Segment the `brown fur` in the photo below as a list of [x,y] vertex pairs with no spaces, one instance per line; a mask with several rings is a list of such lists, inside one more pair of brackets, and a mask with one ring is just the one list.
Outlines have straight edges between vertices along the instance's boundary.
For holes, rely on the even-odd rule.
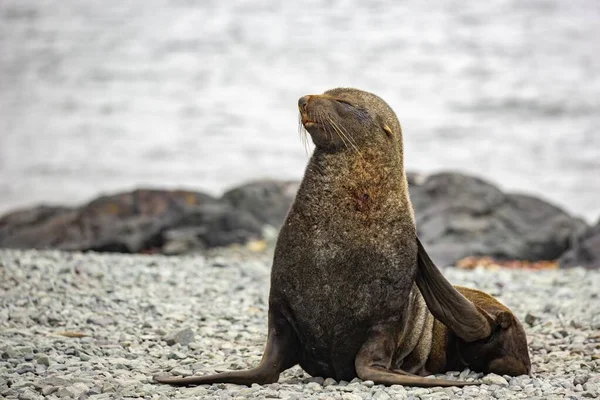
[[439,320],[434,320],[432,346],[424,369],[416,372],[420,375],[428,375],[434,373],[441,373],[451,370],[462,370],[467,367],[473,370],[488,373],[513,376],[531,373],[531,367],[525,332],[521,324],[508,308],[489,294],[477,290],[459,286],[455,286],[457,290],[484,312],[486,312],[495,323],[496,329],[492,337],[479,341],[468,343],[458,337]]
[[429,362],[428,354],[440,354],[455,342],[450,334],[442,350],[433,338],[441,332],[433,317],[439,318],[458,332],[460,337],[470,342],[483,338],[491,331],[488,319],[441,276],[418,241],[403,163],[402,131],[396,115],[384,101],[375,95],[355,89],[333,89],[321,95],[305,96],[299,100],[302,121],[316,146],[294,202],[278,237],[272,268],[267,345],[261,362],[255,369],[188,378],[157,377],[158,382],[182,385],[226,382],[244,384],[275,382],[281,371],[298,364],[311,375],[347,380],[358,377],[378,383],[429,386],[465,385],[469,383],[425,378],[415,375],[429,365],[442,369],[454,355],[446,351],[446,364],[439,357]]

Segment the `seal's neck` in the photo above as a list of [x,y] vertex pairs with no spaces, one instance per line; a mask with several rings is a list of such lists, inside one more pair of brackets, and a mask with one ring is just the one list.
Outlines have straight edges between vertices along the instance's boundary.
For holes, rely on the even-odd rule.
[[406,184],[406,177],[403,165],[402,159],[390,151],[379,151],[375,149],[363,148],[359,153],[350,149],[340,152],[329,153],[316,148],[306,170],[305,179],[319,181],[324,186],[328,186],[334,190],[351,186],[368,188],[372,187],[391,190],[402,190]]
[[303,181],[296,195],[306,212],[311,212],[327,205],[333,205],[339,208],[338,213],[354,213],[368,214],[375,218],[378,213],[388,213],[396,209],[412,209],[408,195],[408,187],[402,161],[391,151],[385,152],[362,148],[360,153],[349,150],[342,152],[329,153],[316,148],[307,167]]

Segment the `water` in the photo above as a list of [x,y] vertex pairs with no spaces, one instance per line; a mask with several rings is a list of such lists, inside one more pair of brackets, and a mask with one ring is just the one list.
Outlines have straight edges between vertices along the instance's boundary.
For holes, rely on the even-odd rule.
[[596,0],[549,1],[488,0],[484,2],[442,1],[414,2],[352,0],[299,2],[268,1],[116,0],[89,1],[0,0],[0,211],[43,202],[77,204],[97,195],[140,186],[194,188],[217,194],[234,184],[261,177],[300,179],[308,158],[297,135],[297,97],[339,86],[354,86],[380,94],[396,111],[404,127],[407,170],[428,172],[451,169],[476,174],[500,185],[503,189],[537,194],[591,221],[600,216],[600,3]]

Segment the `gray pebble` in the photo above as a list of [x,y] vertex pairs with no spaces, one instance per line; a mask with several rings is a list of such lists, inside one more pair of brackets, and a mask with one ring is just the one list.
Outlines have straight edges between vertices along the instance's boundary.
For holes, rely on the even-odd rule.
[[425,388],[416,388],[411,391],[411,394],[415,396],[422,396],[427,395],[431,393],[431,389]]
[[492,384],[503,386],[509,386],[509,384],[507,380],[503,377],[495,374],[489,374],[484,376],[481,380],[481,382],[490,385],[494,385]]
[[65,398],[78,398],[88,390],[88,388],[85,384],[81,383],[77,383],[71,386],[59,389],[56,393],[58,397]]
[[49,366],[50,364],[50,359],[47,355],[43,354],[37,354],[35,358],[37,363],[42,365]]
[[183,353],[179,352],[171,352],[167,357],[168,359],[181,360],[187,358],[187,355]]
[[18,395],[18,400],[35,400],[42,399],[44,398],[35,392],[29,389],[26,389]]
[[[282,373],[278,383],[248,388],[230,384],[182,388],[153,384],[151,377],[160,372],[187,376],[255,366],[260,360],[266,336],[270,260],[266,257],[260,261],[233,257],[224,250],[219,262],[227,268],[214,268],[205,256],[168,257],[0,250],[0,261],[8,278],[23,282],[18,291],[5,290],[0,278],[0,320],[3,328],[0,344],[0,398],[75,398],[114,399],[123,397],[162,399],[182,397],[216,399],[256,398],[327,399],[372,399],[380,400],[414,398],[448,399],[509,398],[596,398],[598,394],[600,359],[596,346],[599,338],[594,326],[600,327],[600,319],[588,310],[598,308],[599,297],[592,296],[600,285],[600,272],[575,269],[552,271],[467,271],[450,268],[444,272],[450,281],[492,292],[502,284],[501,299],[523,320],[530,344],[534,375],[530,377],[483,376],[479,387],[417,388],[394,385],[387,387],[356,379],[349,383],[309,376],[297,367]],[[92,336],[80,338],[63,337],[55,334],[61,331],[78,332],[88,319],[93,329],[83,330]],[[481,373],[465,370],[439,375],[472,380],[481,377]],[[167,333],[174,336],[183,331],[183,340],[174,340],[165,345]],[[37,299],[35,311],[28,310],[30,299]],[[111,321],[98,319],[93,316],[109,316]],[[231,282],[244,289],[234,291]],[[85,272],[79,275],[72,273],[78,268]]]
[[384,391],[382,390],[375,392],[375,393],[372,398],[375,400],[387,400],[391,399],[391,396]]
[[192,376],[193,374],[191,371],[181,368],[178,367],[173,369],[169,372],[174,375],[186,377],[184,376]]
[[337,383],[335,379],[331,378],[326,378],[323,383],[323,386],[326,387],[332,385],[336,385]]
[[573,382],[574,385],[581,385],[585,384],[588,380],[589,378],[589,374],[579,374],[574,377]]
[[182,329],[176,330],[171,332],[164,337],[164,339],[168,345],[180,344],[181,345],[187,345],[194,341],[194,332],[191,328],[187,327]]

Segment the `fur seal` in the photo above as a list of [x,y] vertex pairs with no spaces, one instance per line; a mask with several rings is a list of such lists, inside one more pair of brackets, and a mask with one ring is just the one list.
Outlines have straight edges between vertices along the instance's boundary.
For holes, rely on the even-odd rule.
[[[377,95],[355,89],[337,88],[320,95],[303,96],[298,103],[302,123],[316,146],[293,204],[278,237],[273,262],[269,300],[267,343],[260,364],[253,369],[182,378],[166,376],[154,377],[157,382],[178,385],[192,385],[218,383],[261,384],[276,382],[281,372],[297,364],[311,375],[350,381],[356,377],[385,385],[460,386],[470,383],[450,380],[423,378],[422,373],[443,371],[450,366],[468,364],[494,371],[506,356],[514,357],[512,346],[502,347],[507,335],[497,328],[499,315],[486,312],[487,303],[479,307],[452,286],[431,261],[417,237],[404,166],[401,126],[393,110]],[[529,371],[519,365],[517,369],[503,368],[503,372],[517,374]],[[488,352],[486,345],[495,349]]]

